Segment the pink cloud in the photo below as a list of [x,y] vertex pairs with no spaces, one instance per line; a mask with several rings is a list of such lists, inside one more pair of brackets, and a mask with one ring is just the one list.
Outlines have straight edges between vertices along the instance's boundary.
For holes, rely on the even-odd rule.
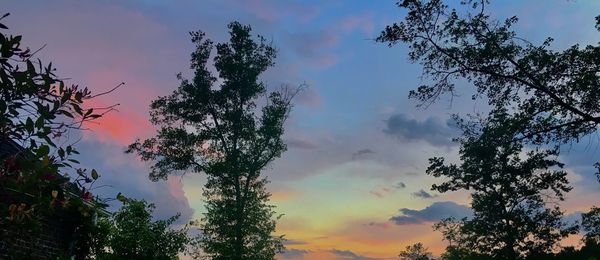
[[339,23],[341,28],[347,33],[358,30],[364,33],[365,35],[370,36],[373,34],[374,28],[373,18],[371,13],[367,13],[357,16],[349,16],[342,19]]
[[293,16],[297,18],[302,22],[307,22],[317,15],[319,13],[319,9],[315,6],[304,5],[296,3],[287,2],[283,4],[281,1],[269,0],[245,0],[236,2],[244,5],[250,13],[254,14],[258,18],[270,22],[275,22],[284,17]]

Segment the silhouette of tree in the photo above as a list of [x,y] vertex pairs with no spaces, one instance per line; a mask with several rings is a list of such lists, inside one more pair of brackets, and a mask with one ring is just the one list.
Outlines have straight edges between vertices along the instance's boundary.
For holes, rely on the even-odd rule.
[[102,247],[97,248],[96,259],[178,259],[178,254],[184,251],[185,247],[190,240],[187,235],[187,227],[177,230],[168,228],[181,216],[178,214],[165,220],[152,221],[152,215],[155,205],[142,201],[128,199],[123,201],[123,207],[113,215],[111,219],[103,219],[99,225],[104,227],[104,236],[99,243]]
[[[596,45],[581,46],[576,44],[562,51],[551,50],[552,38],[548,38],[540,45],[536,45],[518,36],[511,28],[519,20],[514,16],[502,21],[496,21],[487,14],[485,8],[490,0],[467,0],[462,2],[468,12],[451,9],[440,0],[406,0],[398,2],[398,6],[409,11],[403,21],[386,27],[377,40],[392,46],[399,42],[407,43],[410,50],[409,57],[411,61],[423,64],[423,76],[432,80],[431,84],[423,85],[410,92],[410,96],[419,100],[425,105],[435,102],[444,93],[455,94],[454,79],[464,79],[472,83],[477,91],[473,99],[486,95],[492,107],[513,107],[512,117],[523,121],[522,127],[514,138],[539,143],[558,141],[567,142],[576,140],[595,131],[600,123],[600,60],[600,46]],[[600,30],[600,15],[596,20],[596,27]]]
[[[273,259],[275,254],[283,249],[282,236],[274,237],[275,224],[273,207],[267,204],[270,194],[265,191],[266,180],[260,176],[261,171],[287,148],[281,138],[284,131],[284,125],[291,108],[291,100],[297,91],[285,89],[267,94],[264,84],[259,81],[259,75],[274,64],[276,50],[261,37],[256,41],[251,38],[251,27],[234,22],[228,25],[230,32],[230,42],[217,44],[214,65],[219,75],[220,81],[208,70],[207,65],[214,43],[206,38],[203,32],[190,33],[197,48],[192,54],[191,66],[196,76],[190,81],[178,76],[182,84],[171,95],[159,98],[151,103],[151,122],[160,128],[155,137],[142,141],[137,141],[129,147],[128,152],[137,152],[144,161],[155,161],[150,176],[154,181],[180,171],[204,172],[208,178],[204,191],[207,210],[202,223],[203,234],[202,247],[205,254],[214,259]],[[265,104],[258,110],[258,98],[265,98]]]
[[427,260],[432,259],[432,254],[426,250],[428,250],[428,249],[424,247],[422,243],[418,242],[418,243],[411,245],[407,246],[405,250],[401,251],[399,255],[400,259],[405,260]]
[[584,231],[586,232],[585,237],[586,240],[595,240],[600,243],[600,207],[593,207],[590,211],[582,214],[582,226]]
[[[467,11],[452,9],[441,0],[405,0],[398,2],[398,6],[409,11],[403,21],[386,27],[376,40],[392,46],[400,42],[406,43],[410,49],[409,60],[423,65],[423,76],[432,81],[410,92],[410,97],[419,100],[424,107],[436,101],[444,94],[455,95],[454,79],[463,79],[473,84],[476,90],[473,99],[486,97],[493,110],[511,111],[506,117],[519,126],[511,137],[516,142],[524,141],[534,144],[565,143],[578,140],[597,131],[600,121],[600,70],[600,44],[583,46],[576,44],[559,52],[550,46],[554,39],[548,38],[541,44],[537,45],[517,35],[512,26],[519,20],[514,16],[498,22],[485,11],[490,0],[470,0],[460,1]],[[596,16],[596,29],[600,30],[600,16]],[[600,163],[595,163],[596,168],[600,168]],[[600,169],[597,176],[600,181]]]
[[[520,126],[511,120],[505,110],[493,111],[487,120],[477,124],[458,122],[464,130],[460,151],[461,164],[445,164],[443,157],[431,158],[427,173],[435,177],[444,177],[449,179],[441,184],[434,184],[431,189],[442,193],[450,191],[462,190],[471,191],[471,207],[474,212],[473,218],[456,222],[448,221],[437,226],[456,249],[465,249],[494,258],[503,259],[518,259],[535,252],[550,252],[559,240],[570,234],[576,233],[578,227],[565,225],[562,220],[562,213],[556,202],[563,200],[563,194],[571,190],[565,172],[559,169],[564,165],[548,157],[554,157],[558,154],[556,149],[524,149],[522,142],[514,142],[515,132]],[[546,207],[547,203],[553,203],[551,208]]]

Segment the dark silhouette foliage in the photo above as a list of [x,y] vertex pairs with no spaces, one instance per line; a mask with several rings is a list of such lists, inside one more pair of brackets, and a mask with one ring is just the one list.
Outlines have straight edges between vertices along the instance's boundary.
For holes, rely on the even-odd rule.
[[[265,190],[266,179],[260,176],[261,171],[287,148],[281,137],[284,131],[284,125],[291,108],[291,99],[297,93],[286,89],[275,92],[267,93],[265,86],[259,79],[260,74],[273,65],[276,51],[263,37],[253,40],[250,27],[234,22],[228,25],[231,41],[214,45],[202,32],[190,33],[197,49],[192,53],[191,66],[195,74],[193,80],[181,79],[181,85],[170,96],[160,97],[151,104],[151,122],[160,128],[155,137],[142,141],[138,141],[129,146],[129,152],[136,152],[146,161],[155,161],[150,176],[153,180],[165,178],[170,174],[182,171],[205,173],[208,179],[204,191],[207,211],[202,220],[202,233],[201,246],[205,254],[212,259],[273,259],[276,253],[283,249],[282,236],[273,236],[276,224],[273,208],[268,202],[270,194]],[[214,46],[217,50],[213,60],[220,82],[207,68]],[[259,108],[259,100],[265,104]]]
[[[462,190],[471,191],[471,204],[474,214],[472,218],[458,221],[445,221],[435,226],[442,231],[446,240],[452,241],[452,250],[465,251],[500,259],[520,259],[534,253],[544,253],[551,252],[560,240],[570,234],[576,233],[578,226],[567,226],[562,220],[562,213],[556,202],[564,200],[564,193],[571,190],[565,172],[559,169],[564,165],[553,159],[557,154],[556,149],[543,149],[537,148],[525,150],[522,142],[514,142],[515,131],[519,126],[514,124],[503,111],[496,111],[478,128],[474,125],[461,125],[465,130],[461,143],[460,156],[461,164],[445,164],[443,157],[431,158],[427,173],[435,177],[444,177],[448,181],[433,185],[432,189],[442,193],[450,191]],[[547,208],[548,202],[555,205]]]
[[400,259],[405,260],[428,260],[432,259],[432,255],[428,250],[428,249],[424,247],[422,243],[419,242],[412,245],[406,246],[405,250],[401,251],[399,255]]
[[[56,75],[56,70],[51,63],[46,64],[34,56],[37,52],[21,46],[22,36],[7,34],[8,27],[0,22],[0,238],[4,243],[12,244],[21,237],[34,237],[46,220],[51,219],[67,227],[70,251],[63,254],[84,260],[88,255],[93,241],[94,219],[104,205],[89,192],[100,174],[95,170],[89,170],[77,167],[79,163],[75,158],[79,153],[74,145],[74,141],[69,139],[70,135],[85,129],[84,123],[100,118],[113,108],[92,108],[88,106],[89,100],[112,91],[94,95],[86,88],[82,88],[76,85],[68,85]],[[3,23],[8,14],[5,14],[0,19]]]
[[487,0],[467,0],[462,2],[466,9],[466,13],[450,8],[441,0],[405,0],[398,3],[398,6],[409,12],[403,21],[386,27],[376,41],[387,43],[391,46],[399,42],[406,43],[410,49],[409,60],[423,65],[423,76],[431,80],[431,84],[425,84],[410,92],[410,96],[419,100],[425,105],[435,101],[444,93],[455,93],[454,79],[464,79],[472,83],[477,91],[473,99],[483,96],[487,97],[490,105],[497,108],[512,108],[511,118],[522,121],[522,127],[514,138],[539,143],[558,141],[569,142],[595,132],[600,121],[600,74],[600,46],[594,45],[581,46],[576,44],[562,51],[555,51],[551,49],[552,38],[548,38],[540,45],[536,45],[519,36],[511,28],[518,20],[516,16],[497,22],[486,13]]
[[188,228],[184,227],[178,230],[171,229],[170,226],[179,218],[179,214],[164,220],[152,221],[152,214],[155,206],[144,201],[127,199],[123,201],[123,206],[110,218],[101,219],[98,225],[100,228],[97,235],[98,239],[96,242],[96,259],[179,259],[178,254],[184,252],[186,247],[190,240],[187,234]]
[[[387,26],[376,40],[391,46],[404,42],[410,48],[409,61],[423,65],[425,84],[410,92],[410,97],[419,100],[424,107],[436,101],[444,94],[455,95],[455,80],[466,80],[476,88],[472,99],[486,98],[491,108],[491,117],[502,114],[501,118],[490,118],[490,122],[502,119],[512,125],[511,134],[503,137],[518,144],[557,145],[575,141],[596,132],[600,123],[600,54],[599,44],[583,46],[576,44],[563,50],[556,50],[551,46],[553,39],[548,37],[542,44],[535,44],[519,36],[512,28],[519,20],[515,16],[499,21],[491,17],[487,11],[490,0],[465,0],[460,2],[463,8],[459,10],[452,8],[442,0],[403,0],[396,4],[408,12],[403,21]],[[466,150],[463,144],[462,156],[468,158],[479,158],[495,150]],[[596,230],[599,223],[593,221],[595,213],[595,207],[588,215],[584,215],[584,229]],[[545,150],[535,149],[533,156],[557,156],[558,149]],[[464,251],[460,244],[455,244],[445,253],[461,255]],[[450,167],[436,174],[443,176],[448,174],[461,175],[454,172],[460,167]],[[463,189],[455,185],[442,185],[435,188],[439,190]],[[552,191],[560,200],[563,187],[555,187]],[[472,177],[476,180],[486,180],[487,176],[472,176],[464,175],[459,178]],[[530,253],[531,257],[552,254],[534,251]],[[443,161],[439,158],[432,161],[432,166],[440,166]],[[554,216],[550,220],[559,216],[558,211],[551,210],[547,213]],[[600,30],[600,15],[595,20],[596,28]],[[559,176],[555,174],[554,183],[562,183]],[[493,209],[494,201],[489,201],[489,210]],[[488,166],[498,161],[487,161]],[[593,243],[583,248],[593,248]],[[600,164],[596,163],[596,167],[600,169]],[[600,181],[600,170],[597,174]],[[507,176],[514,179],[518,176]],[[592,243],[587,238],[586,243]],[[549,226],[556,226],[557,222]]]
[[584,232],[585,230],[585,235],[584,239],[586,240],[600,242],[600,207],[592,207],[590,211],[582,214],[582,225]]

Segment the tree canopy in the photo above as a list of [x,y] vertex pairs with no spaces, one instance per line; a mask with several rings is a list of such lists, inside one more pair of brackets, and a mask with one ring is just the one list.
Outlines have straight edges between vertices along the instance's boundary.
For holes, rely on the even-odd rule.
[[[270,195],[265,189],[266,180],[260,176],[261,171],[287,148],[281,137],[284,131],[284,123],[291,109],[291,100],[297,91],[288,89],[267,93],[265,85],[259,78],[260,74],[273,65],[277,50],[262,37],[253,40],[250,27],[234,22],[229,25],[230,42],[214,44],[201,32],[191,32],[192,42],[196,44],[196,49],[191,56],[191,68],[195,72],[192,81],[179,77],[181,84],[171,95],[159,98],[151,103],[151,122],[159,128],[156,136],[130,145],[128,151],[138,153],[143,160],[154,162],[150,176],[153,181],[181,171],[204,173],[208,178],[203,195],[207,203],[207,212],[203,219],[203,251],[214,259],[271,259],[283,248],[281,237],[273,236],[275,229],[274,211],[267,202]],[[208,68],[211,54],[216,47],[216,54],[213,60],[218,77],[212,74]]]
[[177,230],[170,227],[177,221],[180,215],[176,215],[164,220],[152,221],[152,215],[155,205],[142,200],[124,199],[122,207],[109,218],[105,218],[101,219],[99,225],[100,229],[96,231],[99,238],[96,242],[96,259],[178,259],[178,254],[184,252],[190,240],[187,234],[188,230],[187,226]]
[[[463,124],[464,135],[461,141],[460,156],[461,164],[446,164],[441,157],[431,158],[427,173],[435,177],[444,177],[445,181],[440,184],[433,184],[432,189],[442,193],[450,191],[465,190],[471,193],[471,207],[474,213],[472,218],[460,220],[458,230],[454,229],[458,234],[445,231],[446,239],[454,239],[454,245],[497,259],[518,259],[537,252],[551,252],[559,241],[566,236],[577,232],[578,226],[570,226],[562,221],[562,212],[556,203],[564,200],[564,194],[572,189],[568,184],[567,173],[561,170],[563,164],[555,160],[557,149],[525,148],[522,143],[513,141],[519,125],[512,122],[507,114],[497,111],[480,124]],[[445,229],[449,223],[444,223],[437,228]],[[552,207],[546,207],[550,202]]]
[[425,84],[410,92],[410,96],[426,104],[434,103],[442,94],[449,93],[454,96],[455,90],[454,79],[464,79],[472,83],[476,91],[472,98],[487,97],[490,105],[495,108],[508,108],[513,118],[522,121],[522,128],[515,137],[536,143],[543,143],[556,141],[565,142],[575,140],[594,132],[600,123],[600,79],[600,46],[596,45],[581,46],[576,44],[562,51],[556,51],[551,46],[553,39],[548,37],[542,44],[537,45],[519,36],[512,28],[519,19],[514,16],[498,22],[487,13],[488,0],[472,0],[462,1],[467,12],[448,7],[442,0],[404,0],[397,4],[408,12],[403,21],[386,27],[376,41],[387,43],[391,46],[401,42],[406,43],[410,49],[409,60],[423,65],[423,76],[431,80],[429,84]]

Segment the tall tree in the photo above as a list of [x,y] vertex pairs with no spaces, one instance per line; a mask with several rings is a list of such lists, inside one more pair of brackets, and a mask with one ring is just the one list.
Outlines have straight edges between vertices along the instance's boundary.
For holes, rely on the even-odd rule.
[[461,141],[460,158],[462,162],[458,164],[445,164],[443,158],[431,158],[427,173],[435,177],[444,177],[448,180],[431,188],[442,193],[450,191],[466,190],[471,192],[473,217],[459,222],[458,233],[453,223],[445,223],[439,227],[451,227],[449,232],[443,232],[449,238],[455,240],[455,246],[472,250],[476,253],[499,259],[519,259],[533,253],[541,253],[550,252],[559,240],[577,231],[577,226],[569,226],[562,221],[562,213],[557,203],[565,198],[563,194],[571,190],[566,177],[567,172],[561,170],[562,164],[551,158],[557,155],[557,149],[524,149],[522,142],[514,142],[515,130],[521,127],[515,122],[510,120],[505,111],[495,111],[486,121],[479,124],[462,124],[465,132]]
[[[386,27],[376,40],[392,46],[400,42],[407,44],[410,50],[408,59],[423,66],[423,74],[430,82],[410,92],[410,96],[427,105],[438,100],[442,94],[455,94],[454,80],[459,79],[472,83],[476,90],[473,99],[486,97],[493,110],[510,111],[511,121],[519,122],[512,140],[540,144],[578,142],[581,138],[596,132],[600,122],[600,44],[582,46],[577,44],[562,50],[557,50],[551,46],[553,39],[548,38],[540,44],[535,44],[518,35],[512,28],[519,19],[514,16],[498,22],[487,13],[490,0],[461,0],[462,10],[451,8],[441,0],[406,0],[398,2],[398,6],[408,11],[404,20]],[[595,28],[600,31],[600,16],[596,16]],[[596,163],[597,177],[600,182],[600,163]]]
[[[556,51],[551,48],[552,38],[547,38],[542,44],[537,45],[518,36],[512,27],[518,20],[515,16],[497,22],[486,13],[489,0],[466,0],[461,2],[466,10],[451,9],[441,0],[406,0],[398,2],[398,6],[409,11],[403,21],[386,27],[377,40],[393,46],[399,42],[406,43],[410,49],[409,57],[412,62],[420,63],[423,67],[423,76],[430,79],[432,83],[423,85],[410,92],[410,96],[426,104],[436,101],[442,94],[455,92],[454,79],[464,79],[473,84],[477,92],[472,98],[486,96],[493,107],[503,107],[512,108],[514,118],[524,121],[516,138],[541,143],[556,141],[567,142],[580,138],[596,131],[600,122],[600,59],[600,46],[596,45],[581,46],[576,44],[562,51]],[[600,15],[596,19],[596,28],[600,29]]]
[[[230,42],[216,44],[216,54],[214,58],[214,66],[219,75],[219,80],[207,69],[214,43],[206,38],[203,32],[190,33],[197,49],[192,53],[191,66],[196,76],[190,81],[178,76],[182,83],[171,95],[159,98],[151,103],[151,122],[159,128],[156,136],[143,141],[139,140],[129,146],[128,152],[137,152],[144,161],[154,161],[150,175],[153,180],[161,179],[179,171],[203,172],[208,178],[204,191],[208,211],[203,218],[203,232],[202,249],[212,259],[273,259],[275,254],[283,249],[282,238],[273,236],[275,229],[274,210],[267,204],[270,194],[265,191],[266,180],[259,174],[265,167],[287,149],[281,137],[284,131],[284,125],[291,108],[291,100],[296,92],[285,89],[267,94],[265,86],[259,79],[260,74],[273,65],[276,51],[263,37],[253,40],[250,27],[234,22],[229,24]],[[260,110],[258,101],[261,97],[265,100]]]

